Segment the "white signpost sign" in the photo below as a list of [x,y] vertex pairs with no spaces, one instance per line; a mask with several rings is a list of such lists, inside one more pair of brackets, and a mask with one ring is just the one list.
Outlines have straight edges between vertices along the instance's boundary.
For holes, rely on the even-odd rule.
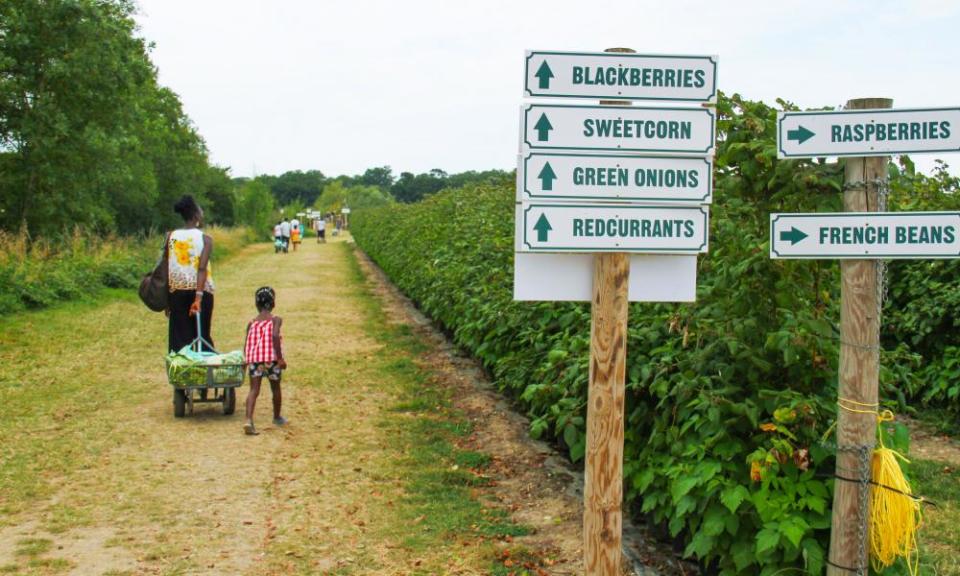
[[[595,255],[591,253],[561,253],[519,252],[514,254],[514,299],[520,301],[576,301],[589,302],[593,299]],[[685,255],[631,254],[628,294],[628,300],[632,302],[694,302],[696,298],[697,254]]]
[[933,108],[929,109],[885,109],[840,111],[778,112],[778,158],[805,158],[835,156],[881,156],[895,154],[960,151],[960,108]]
[[774,259],[911,259],[960,258],[960,212],[848,212],[840,213],[772,214],[770,218],[770,257]]
[[682,254],[695,254],[707,251],[708,211],[707,207],[665,207],[634,205],[536,204],[517,204],[517,218],[516,250],[520,252],[620,252]]
[[517,201],[539,200],[554,201],[603,201],[696,204],[709,204],[712,200],[712,158],[596,155],[565,153],[532,153],[520,159],[517,175]]
[[534,51],[526,51],[525,66],[524,97],[562,97],[619,100],[663,100],[709,102],[716,101],[717,56],[644,55],[631,53]]
[[707,108],[652,108],[620,106],[581,106],[532,104],[521,107],[521,150],[546,151],[578,150],[589,151],[643,152],[703,156],[712,155],[714,150],[715,112]]

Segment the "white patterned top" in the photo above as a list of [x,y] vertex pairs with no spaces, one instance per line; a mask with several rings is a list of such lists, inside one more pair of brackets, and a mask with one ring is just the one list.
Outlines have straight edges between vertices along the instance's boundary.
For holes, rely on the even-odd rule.
[[[204,236],[202,230],[194,228],[195,229],[179,229],[172,232],[169,241],[169,256],[168,260],[169,288],[171,292],[178,290],[197,290],[197,284],[200,259],[204,245]],[[211,266],[208,261],[206,284],[203,291],[214,293],[214,285]]]

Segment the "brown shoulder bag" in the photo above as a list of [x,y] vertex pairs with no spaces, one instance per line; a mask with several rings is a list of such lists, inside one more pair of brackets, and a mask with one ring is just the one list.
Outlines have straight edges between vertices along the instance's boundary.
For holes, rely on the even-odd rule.
[[167,309],[168,303],[169,290],[168,285],[168,263],[170,232],[166,237],[162,258],[151,272],[145,275],[141,281],[139,288],[139,297],[150,310],[157,312],[161,312]]

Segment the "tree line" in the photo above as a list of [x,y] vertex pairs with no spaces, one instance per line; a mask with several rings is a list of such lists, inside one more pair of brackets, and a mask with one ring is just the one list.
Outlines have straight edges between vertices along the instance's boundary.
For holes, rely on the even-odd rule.
[[11,231],[25,227],[32,233],[58,234],[77,226],[128,233],[171,226],[177,217],[169,208],[181,194],[190,193],[201,198],[213,219],[223,219],[230,210],[231,181],[226,170],[210,164],[205,144],[186,114],[176,93],[158,84],[156,67],[150,62],[148,42],[136,36],[135,5],[129,0],[6,0],[0,4],[0,228]]

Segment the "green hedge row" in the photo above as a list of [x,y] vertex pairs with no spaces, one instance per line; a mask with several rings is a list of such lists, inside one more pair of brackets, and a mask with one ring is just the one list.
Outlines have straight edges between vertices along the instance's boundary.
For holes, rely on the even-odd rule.
[[[839,270],[835,262],[769,260],[767,241],[769,212],[839,211],[842,173],[838,166],[806,161],[777,162],[774,142],[775,109],[735,97],[721,97],[710,252],[700,258],[696,304],[631,304],[629,323],[625,463],[626,496],[633,510],[683,543],[683,553],[724,574],[769,574],[792,566],[818,575],[822,571],[829,534],[833,452],[822,440],[835,415]],[[356,212],[351,226],[357,242],[403,291],[488,367],[500,388],[512,394],[531,414],[533,435],[554,437],[565,445],[574,461],[582,459],[589,348],[589,305],[569,303],[519,303],[512,300],[514,187],[507,183],[445,191],[419,203]],[[916,355],[902,350],[885,356],[882,380],[889,397],[909,377]]]
[[[99,237],[91,233],[79,231],[58,240],[32,241],[24,235],[13,236],[0,233],[0,314],[46,307],[62,301],[81,299],[92,295],[103,288],[137,288],[142,277],[156,262],[162,247],[162,236],[145,238]],[[215,259],[221,259],[254,240],[249,230],[243,227],[231,228],[211,227],[206,231],[214,237]]]

